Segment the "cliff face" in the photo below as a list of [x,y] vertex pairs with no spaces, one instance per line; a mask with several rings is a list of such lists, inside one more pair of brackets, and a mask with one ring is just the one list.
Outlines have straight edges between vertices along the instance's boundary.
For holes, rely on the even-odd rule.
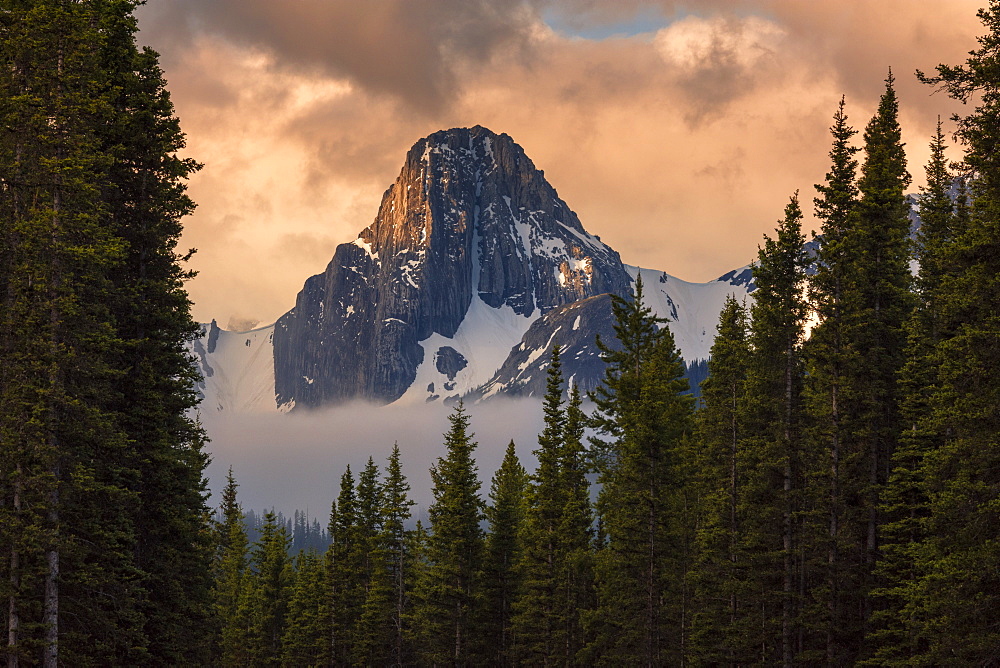
[[[586,232],[575,215],[512,139],[479,127],[438,132],[417,142],[409,151],[398,179],[384,194],[376,219],[354,242],[340,245],[325,272],[307,280],[294,308],[276,323],[274,334],[275,390],[279,407],[319,407],[361,398],[383,404],[396,400],[411,386],[426,353],[420,343],[435,335],[451,339],[475,303],[524,319],[525,323],[563,305],[603,293],[628,294],[632,282],[617,253]],[[451,350],[433,361],[452,382],[464,366],[461,351]]]

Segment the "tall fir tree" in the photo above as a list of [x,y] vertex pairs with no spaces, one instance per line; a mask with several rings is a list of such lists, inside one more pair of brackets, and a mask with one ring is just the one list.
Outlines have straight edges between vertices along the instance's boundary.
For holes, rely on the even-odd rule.
[[518,660],[530,663],[549,662],[564,664],[573,663],[585,643],[581,621],[582,615],[592,604],[592,565],[590,561],[590,526],[592,522],[582,440],[586,421],[578,388],[572,388],[568,404],[563,400],[564,388],[560,359],[561,349],[558,344],[553,346],[547,374],[547,389],[543,401],[545,427],[538,440],[539,446],[534,452],[539,464],[527,492],[527,510],[521,538],[521,557],[519,563],[520,590],[513,620]]
[[813,583],[807,605],[816,633],[824,635],[825,657],[830,660],[836,655],[835,636],[845,606],[841,599],[841,551],[844,496],[841,490],[841,462],[845,457],[845,439],[850,426],[845,417],[848,370],[858,368],[858,350],[847,345],[845,292],[850,280],[850,261],[854,253],[849,227],[858,200],[857,175],[858,163],[854,156],[860,149],[850,144],[856,132],[848,123],[842,97],[830,129],[834,141],[830,152],[831,166],[824,183],[815,186],[819,196],[814,201],[816,216],[822,221],[820,246],[817,252],[815,271],[809,282],[809,297],[816,321],[804,350],[807,372],[804,394],[809,420],[807,431],[810,444],[817,456],[811,472],[812,485],[807,502],[821,525],[810,539],[813,562],[826,573],[823,581]]
[[[206,461],[200,427],[184,414],[195,402],[191,388],[193,374],[182,345],[195,329],[181,282],[188,276],[174,251],[182,216],[192,209],[182,186],[194,164],[174,157],[183,144],[153,51],[137,51],[133,1],[53,2],[13,3],[4,10],[2,35],[4,60],[0,100],[6,122],[0,144],[3,201],[0,340],[4,361],[2,414],[17,424],[34,412],[30,430],[0,428],[5,463],[10,462],[11,528],[21,537],[11,542],[7,622],[9,664],[33,657],[50,666],[56,662],[175,663],[207,660],[211,546],[203,471]],[[142,279],[133,260],[141,256],[152,285],[137,301],[135,287]],[[156,344],[135,356],[135,331],[155,332]],[[152,376],[143,376],[134,362],[146,358]],[[35,567],[38,549],[44,550],[44,573]],[[25,484],[44,470],[37,484]],[[21,622],[43,617],[41,625]]]
[[746,653],[752,650],[761,663],[789,665],[805,650],[799,619],[801,612],[800,594],[803,575],[802,517],[804,450],[802,437],[801,348],[806,310],[804,298],[806,257],[801,226],[802,215],[796,194],[790,200],[773,238],[767,237],[753,268],[755,291],[749,340],[751,347],[746,380],[746,475],[742,498],[737,501],[737,513],[744,515],[740,552],[748,557],[744,572],[750,578],[752,594],[746,604],[754,612],[755,622],[736,649],[738,662],[751,660]]
[[[840,279],[837,311],[829,326],[821,307],[830,299],[829,288],[818,281],[814,284],[820,299],[820,323],[814,331],[810,357],[811,395],[836,400],[835,414],[822,407],[814,414],[817,433],[836,433],[829,497],[830,526],[828,587],[818,592],[825,599],[829,617],[825,624],[826,660],[835,663],[854,662],[866,656],[865,636],[870,629],[875,564],[879,551],[881,492],[886,483],[900,428],[898,378],[904,361],[905,325],[911,311],[910,276],[909,206],[904,193],[909,181],[898,119],[898,107],[891,71],[877,110],[864,131],[864,161],[857,185],[859,196],[847,217],[838,241],[840,252],[820,259]],[[837,395],[832,394],[830,379],[835,378]]]
[[223,491],[221,508],[222,520],[216,527],[216,549],[213,572],[214,578],[212,616],[214,620],[216,633],[213,661],[225,666],[243,665],[246,660],[246,648],[248,640],[246,633],[247,624],[241,616],[240,599],[246,585],[248,558],[248,543],[242,510],[237,501],[237,484],[230,467],[227,477],[227,484]]
[[702,384],[702,407],[697,416],[699,450],[697,454],[697,478],[696,559],[689,576],[695,602],[691,614],[691,639],[687,655],[693,662],[738,664],[738,649],[742,645],[745,653],[741,658],[749,660],[740,626],[748,618],[757,616],[748,608],[746,600],[747,562],[742,535],[747,506],[742,500],[746,474],[745,438],[746,386],[749,358],[746,309],[730,295],[726,300],[719,319],[718,332],[709,357],[709,376]]
[[364,601],[363,577],[364,567],[358,501],[352,472],[348,465],[340,481],[340,491],[331,513],[330,527],[331,543],[326,553],[325,564],[330,597],[328,608],[330,615],[331,660],[338,665],[350,663],[354,650],[354,634]]
[[597,503],[601,529],[606,535],[606,544],[596,557],[595,569],[597,604],[585,617],[591,640],[578,659],[587,662],[663,664],[680,661],[686,630],[684,623],[687,602],[684,577],[690,552],[690,537],[687,532],[684,468],[681,463],[692,427],[693,399],[688,394],[683,365],[669,330],[643,305],[642,284],[638,279],[632,300],[612,297],[617,347],[597,341],[607,367],[604,380],[592,395],[597,408],[591,422],[602,437],[593,440],[602,488]]
[[517,568],[521,555],[521,534],[526,511],[526,489],[529,477],[516,455],[514,442],[508,444],[502,464],[492,478],[489,497],[491,501],[485,510],[488,527],[485,543],[481,581],[482,645],[478,653],[480,660],[491,665],[510,666],[515,664],[513,652],[516,641],[512,621],[515,603],[520,590],[521,571]]
[[411,567],[405,523],[410,517],[410,507],[415,504],[408,497],[409,485],[402,471],[399,447],[396,443],[389,458],[384,480],[381,486],[381,501],[379,509],[380,529],[371,552],[371,577],[359,625],[356,655],[359,661],[371,665],[404,665],[412,660],[405,627],[409,605],[410,592],[412,588]]
[[279,665],[282,657],[281,641],[285,631],[285,624],[292,581],[292,566],[288,554],[290,538],[286,527],[280,522],[272,510],[265,513],[260,537],[253,548],[250,563],[252,574],[247,580],[247,586],[250,621],[249,647],[251,652],[250,661],[252,665]]
[[519,564],[521,588],[515,607],[514,630],[517,637],[517,655],[519,661],[538,664],[556,659],[562,633],[558,596],[558,574],[561,569],[558,543],[561,517],[566,498],[561,479],[561,456],[566,424],[559,344],[553,346],[547,371],[546,392],[543,399],[544,428],[538,439],[538,448],[534,451],[538,464],[527,492],[527,511],[523,528],[521,558]]
[[415,593],[414,618],[421,621],[418,630],[418,661],[425,663],[468,665],[474,660],[473,652],[480,642],[476,635],[474,607],[478,594],[477,576],[481,569],[483,537],[480,525],[483,506],[473,453],[477,445],[469,431],[469,417],[461,401],[449,417],[451,426],[445,437],[446,454],[431,469],[433,501],[428,510],[430,525],[424,552],[426,563],[422,569]]
[[108,302],[112,287],[108,278],[121,261],[121,245],[105,224],[106,209],[100,194],[110,161],[94,133],[109,111],[94,45],[103,41],[94,4],[48,1],[7,7],[3,17],[0,110],[5,121],[0,139],[0,218],[2,225],[0,335],[0,462],[4,605],[8,665],[88,662],[103,654],[124,661],[142,661],[144,641],[131,547],[136,530],[126,510],[132,500],[124,484],[131,472],[122,462],[125,442],[115,417],[103,399],[117,378],[111,355],[117,343]]
[[296,559],[289,588],[287,614],[281,641],[281,665],[290,667],[329,665],[329,640],[327,619],[329,614],[328,605],[326,575],[322,559],[315,551],[300,551]]
[[957,136],[966,150],[961,169],[970,178],[971,209],[967,224],[959,231],[945,258],[952,271],[942,277],[939,294],[940,324],[944,334],[934,347],[930,357],[937,376],[929,399],[931,428],[945,436],[940,446],[927,454],[921,473],[928,502],[924,534],[916,559],[921,578],[911,593],[912,604],[923,609],[911,632],[926,642],[926,649],[915,659],[927,664],[988,664],[995,661],[1000,643],[1000,629],[988,612],[1000,607],[1000,551],[996,545],[1000,529],[1000,511],[997,501],[1000,484],[1000,398],[996,381],[1000,368],[1000,196],[1000,86],[1000,2],[993,0],[977,14],[987,30],[962,66],[938,65],[936,76],[917,75],[961,102],[975,102],[975,108],[966,117],[957,117]]
[[145,595],[142,608],[151,655],[169,663],[204,662],[209,603],[211,547],[205,527],[207,492],[203,475],[208,459],[203,450],[204,434],[189,412],[198,404],[193,387],[195,375],[185,344],[199,332],[183,282],[194,275],[181,265],[190,254],[177,253],[182,218],[195,209],[186,192],[186,179],[200,167],[194,160],[176,155],[186,145],[154,50],[136,46],[135,0],[104,0],[94,3],[100,10],[100,29],[105,36],[99,54],[111,115],[96,133],[103,149],[112,159],[102,193],[107,209],[107,223],[124,248],[123,261],[114,274],[110,303],[120,344],[113,364],[122,372],[109,399],[129,442],[128,462],[137,475],[128,485],[137,496],[133,520],[139,528],[134,554]]
[[881,587],[872,594],[882,604],[873,612],[872,663],[879,665],[906,665],[926,647],[914,627],[915,620],[922,618],[922,610],[911,598],[915,583],[921,579],[917,566],[919,545],[928,537],[923,532],[927,515],[927,498],[923,483],[922,472],[926,456],[942,446],[944,435],[933,415],[931,400],[940,370],[940,361],[933,353],[935,346],[955,330],[941,318],[947,310],[942,304],[941,286],[946,277],[953,274],[956,264],[951,256],[955,242],[967,223],[964,192],[959,193],[956,206],[951,194],[954,183],[946,158],[944,137],[940,120],[930,145],[931,157],[926,167],[927,182],[919,199],[921,224],[918,236],[919,269],[916,278],[916,306],[908,323],[906,359],[900,378],[902,428],[899,445],[892,459],[892,471],[882,496],[883,512],[886,522],[877,572]]
[[574,663],[589,641],[584,625],[584,617],[596,606],[593,551],[593,511],[590,498],[590,486],[588,478],[587,451],[583,444],[588,420],[582,409],[582,395],[578,386],[574,384],[569,391],[563,442],[560,452],[560,476],[564,497],[558,532],[559,565],[557,595],[557,607],[562,617],[560,643],[557,654],[570,663]]

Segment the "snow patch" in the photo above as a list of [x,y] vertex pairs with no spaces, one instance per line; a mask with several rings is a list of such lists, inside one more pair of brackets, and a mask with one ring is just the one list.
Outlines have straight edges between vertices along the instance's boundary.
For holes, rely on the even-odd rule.
[[[273,341],[274,323],[247,331],[233,331],[219,330],[213,353],[206,353],[204,361],[213,371],[211,375],[204,373],[203,387],[199,388],[203,396],[198,410],[241,414],[248,413],[272,413],[280,410],[276,404]],[[206,344],[209,326],[204,324],[202,337],[189,344],[192,350],[197,343]]]

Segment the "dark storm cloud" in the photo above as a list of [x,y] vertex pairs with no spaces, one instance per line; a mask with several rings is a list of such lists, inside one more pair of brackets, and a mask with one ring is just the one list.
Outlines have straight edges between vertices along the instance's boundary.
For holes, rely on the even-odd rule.
[[238,46],[254,49],[274,56],[277,67],[343,78],[370,92],[390,96],[423,113],[442,109],[461,87],[455,69],[462,62],[487,63],[496,53],[514,53],[527,48],[536,13],[530,6],[517,0],[472,0],[453,3],[445,0],[380,0],[372,3],[353,0],[299,0],[280,2],[257,0],[174,0],[143,9],[143,32],[158,44],[169,42],[180,48],[191,45],[191,39],[203,33],[222,38]]

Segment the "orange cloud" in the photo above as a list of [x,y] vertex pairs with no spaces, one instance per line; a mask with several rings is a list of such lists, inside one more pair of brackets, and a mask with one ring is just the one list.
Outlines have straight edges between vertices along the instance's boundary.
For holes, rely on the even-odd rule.
[[[390,0],[378,3],[314,0],[276,3],[257,0],[176,0],[140,9],[141,39],[159,50],[191,155],[206,164],[189,189],[200,209],[189,219],[183,243],[201,249],[193,264],[202,274],[189,285],[199,319],[239,317],[272,320],[290,307],[305,278],[322,270],[338,244],[353,239],[374,217],[382,192],[393,180],[411,143],[440,128],[481,124],[513,136],[591,230],[617,249],[626,262],[662,269],[689,280],[708,280],[753,259],[762,233],[772,230],[790,193],[799,188],[807,210],[813,187],[826,172],[830,118],[842,93],[854,126],[861,130],[875,107],[888,66],[895,70],[911,170],[918,183],[936,116],[948,116],[957,106],[916,82],[912,70],[961,61],[981,30],[972,0],[933,2],[926,0],[844,0],[834,3],[781,0],[684,2],[579,2],[570,16],[565,2]],[[599,40],[578,37],[572,31],[649,15],[649,29]],[[545,23],[559,13],[559,30]]]

